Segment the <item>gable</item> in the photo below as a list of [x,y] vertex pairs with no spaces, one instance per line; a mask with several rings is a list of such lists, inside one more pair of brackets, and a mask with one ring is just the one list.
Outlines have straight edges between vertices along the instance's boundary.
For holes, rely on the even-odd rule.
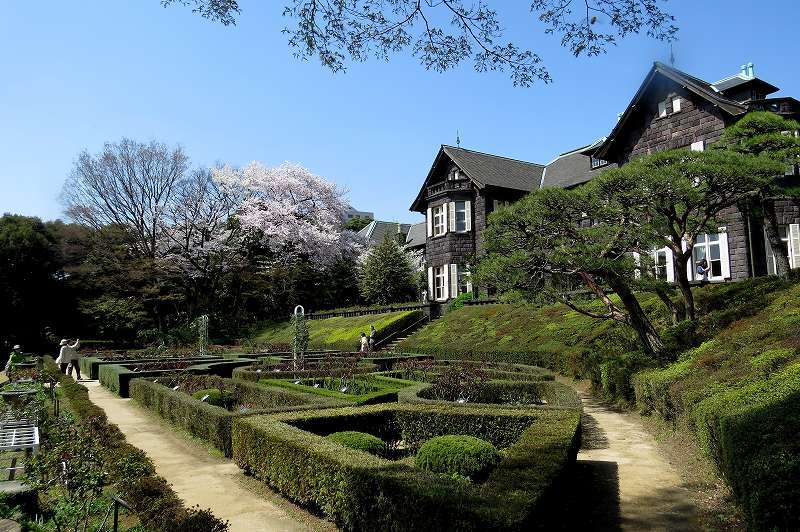
[[453,166],[459,169],[473,184],[479,190],[489,187],[512,190],[522,192],[529,192],[538,188],[540,183],[544,167],[543,165],[446,145],[442,145],[426,178],[417,196],[411,206],[410,210],[424,213],[426,206],[424,202],[427,187],[437,182],[444,181]]
[[[640,154],[692,144],[691,137],[715,140],[728,121],[747,112],[746,106],[723,96],[709,83],[656,61],[629,105],[605,142],[596,152],[599,157],[621,163]],[[671,114],[671,95],[681,98],[686,105],[682,105],[679,113]],[[659,102],[663,102],[670,112],[668,117],[659,116]]]

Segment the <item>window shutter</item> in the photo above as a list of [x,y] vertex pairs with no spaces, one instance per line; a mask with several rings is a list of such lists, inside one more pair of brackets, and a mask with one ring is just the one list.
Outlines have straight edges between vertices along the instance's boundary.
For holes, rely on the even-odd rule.
[[730,266],[730,259],[728,243],[728,236],[727,232],[719,233],[720,256],[721,262],[721,271],[723,279],[731,279]]
[[433,290],[433,267],[429,267],[428,270],[428,299],[430,300],[437,296],[436,294]]
[[673,113],[678,113],[681,109],[681,100],[679,97],[675,97],[672,101],[673,107]]
[[788,238],[789,258],[790,268],[800,268],[800,224],[789,224]]
[[635,279],[639,279],[641,277],[641,273],[640,269],[641,265],[641,260],[640,253],[636,252],[632,252],[632,254],[636,268],[634,271],[634,277]]
[[447,226],[449,231],[454,232],[455,230],[455,202],[450,202],[447,204],[448,218],[448,224]]
[[659,102],[658,105],[658,116],[661,117],[665,117],[667,114],[666,106],[666,102]]
[[450,264],[450,293],[453,298],[457,297],[459,292],[458,281],[458,264]]
[[465,204],[466,226],[466,230],[467,232],[471,231],[472,227],[471,214],[471,201],[466,201]]
[[676,282],[675,281],[674,253],[671,248],[667,247],[665,248],[666,254],[666,270],[667,282],[672,283]]
[[432,208],[428,207],[426,216],[427,228],[427,235],[428,237],[432,237],[433,233],[433,225],[432,212]]

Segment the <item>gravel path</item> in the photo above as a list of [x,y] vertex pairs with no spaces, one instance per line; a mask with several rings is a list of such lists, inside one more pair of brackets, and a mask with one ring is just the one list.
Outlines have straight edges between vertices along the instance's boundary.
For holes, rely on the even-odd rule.
[[696,529],[696,510],[689,490],[684,484],[678,472],[661,454],[652,435],[644,429],[634,415],[614,410],[591,396],[583,386],[578,389],[584,406],[582,447],[579,452],[573,478],[568,484],[570,492],[564,495],[565,511],[558,514],[566,516],[564,529],[644,531],[687,531]]
[[232,531],[287,531],[310,530],[304,524],[294,519],[283,509],[243,486],[243,475],[234,463],[226,459],[209,455],[205,449],[170,430],[168,425],[153,419],[143,410],[127,399],[120,398],[101,386],[97,381],[82,382],[88,389],[91,400],[105,410],[110,421],[118,425],[130,443],[143,450],[154,462],[157,473],[166,479],[188,506],[198,505],[203,508],[210,508],[215,515],[230,522]]

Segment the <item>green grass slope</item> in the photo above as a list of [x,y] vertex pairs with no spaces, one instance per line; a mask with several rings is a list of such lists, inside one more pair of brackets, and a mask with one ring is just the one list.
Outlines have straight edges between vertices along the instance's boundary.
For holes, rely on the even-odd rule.
[[[422,312],[417,310],[349,317],[339,317],[317,320],[309,320],[310,338],[309,345],[310,349],[334,349],[350,351],[358,351],[360,347],[360,336],[361,332],[369,334],[371,325],[376,328],[378,340],[404,329],[423,317]],[[292,328],[289,322],[271,323],[256,335],[254,339],[257,343],[268,344],[291,344],[293,336]]]
[[587,376],[591,366],[589,359],[601,356],[611,345],[623,352],[635,350],[634,338],[630,331],[613,322],[592,319],[561,305],[539,307],[528,305],[495,304],[493,305],[467,306],[450,312],[415,333],[398,346],[398,350],[410,353],[430,354],[440,358],[457,358],[511,362],[541,366],[571,375]]

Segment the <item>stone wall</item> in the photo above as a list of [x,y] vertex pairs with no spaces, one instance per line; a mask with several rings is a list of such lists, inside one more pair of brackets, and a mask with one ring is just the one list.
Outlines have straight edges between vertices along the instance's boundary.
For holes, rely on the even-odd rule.
[[[625,139],[621,160],[626,162],[635,157],[669,149],[688,147],[694,142],[701,140],[707,145],[718,140],[724,130],[726,123],[721,112],[712,104],[694,95],[673,82],[662,78],[661,82],[648,98],[643,98],[640,102],[642,116],[639,120],[638,127],[634,127]],[[658,117],[658,104],[661,100],[667,102],[667,117]],[[681,98],[681,108],[679,112],[674,113],[672,107],[672,99],[676,96]]]

